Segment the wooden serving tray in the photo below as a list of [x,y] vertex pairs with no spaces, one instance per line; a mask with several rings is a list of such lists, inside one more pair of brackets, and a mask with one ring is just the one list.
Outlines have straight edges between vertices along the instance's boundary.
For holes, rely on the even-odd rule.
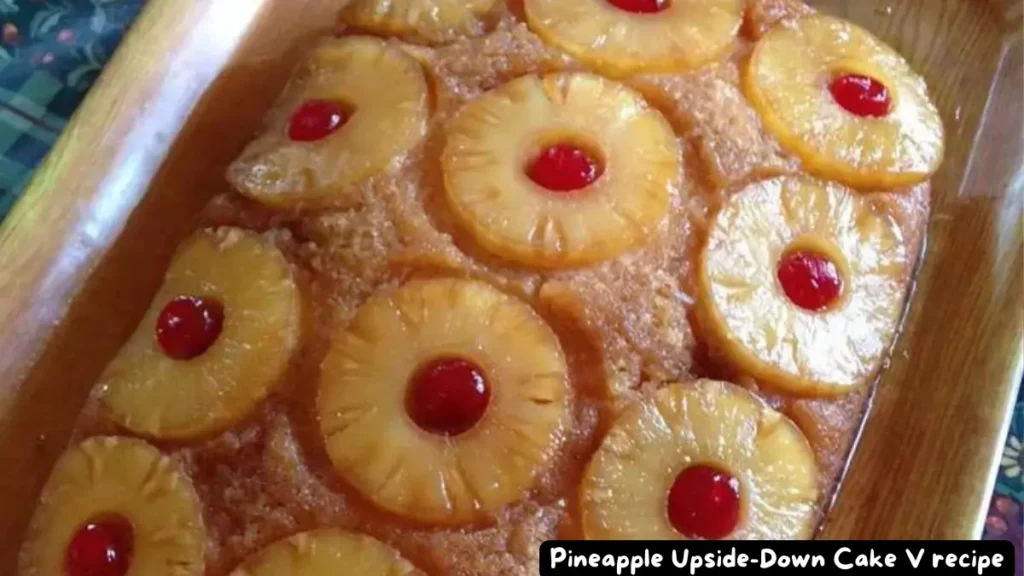
[[[156,291],[175,246],[194,228],[198,212],[215,193],[225,190],[224,168],[257,130],[264,115],[313,37],[329,33],[342,0],[152,0],[0,231],[0,507],[0,573],[13,573],[17,549],[41,486],[66,441],[92,384],[136,325]],[[928,249],[903,334],[875,396],[867,425],[821,536],[828,538],[973,538],[979,535],[1011,406],[1024,365],[1024,288],[1022,275],[1024,186],[1021,0],[819,0],[811,4],[864,25],[895,46],[926,76],[947,126],[947,158],[934,181],[935,195]]]

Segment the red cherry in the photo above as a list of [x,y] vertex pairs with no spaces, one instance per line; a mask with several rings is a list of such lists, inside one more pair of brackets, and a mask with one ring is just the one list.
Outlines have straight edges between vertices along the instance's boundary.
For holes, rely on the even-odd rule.
[[339,102],[325,100],[311,100],[304,103],[296,110],[291,118],[289,126],[289,136],[292,141],[307,142],[321,140],[339,129],[348,119],[348,114]]
[[527,171],[529,178],[539,185],[551,191],[564,192],[578,190],[591,184],[603,174],[603,168],[595,159],[583,149],[567,144],[558,144],[547,148],[532,162]]
[[847,74],[836,77],[829,85],[829,89],[835,101],[846,110],[857,116],[879,118],[888,115],[891,109],[891,96],[886,86],[879,81],[866,76],[855,74]]
[[810,311],[819,311],[828,307],[840,296],[843,286],[843,281],[835,264],[825,256],[812,252],[799,251],[786,254],[778,264],[777,277],[787,297],[797,306]]
[[622,10],[635,13],[654,13],[659,12],[669,7],[669,0],[608,0],[609,3]]
[[134,539],[133,528],[126,518],[118,516],[111,516],[86,523],[74,533],[66,552],[66,576],[125,576],[130,569],[134,547]]
[[680,472],[673,483],[667,499],[668,518],[675,529],[684,536],[691,539],[721,539],[732,533],[739,521],[740,513],[740,486],[738,480],[726,472],[706,465],[696,465],[687,468]]
[[482,368],[472,362],[463,359],[450,357],[435,359],[419,369],[410,381],[407,399],[407,412],[415,423],[428,432],[451,436],[462,434],[472,428],[482,416],[489,402],[490,390]]
[[214,299],[188,296],[180,296],[167,303],[162,310],[158,319],[156,329],[157,340],[167,356],[176,360],[188,360],[201,355],[216,341],[222,330],[224,315],[222,305]]

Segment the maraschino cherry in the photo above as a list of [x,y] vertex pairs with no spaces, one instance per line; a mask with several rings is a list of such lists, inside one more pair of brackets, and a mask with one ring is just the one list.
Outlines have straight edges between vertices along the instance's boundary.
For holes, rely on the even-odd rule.
[[288,133],[291,140],[299,142],[308,142],[317,141],[327,137],[343,126],[348,119],[349,115],[342,105],[336,101],[326,100],[311,100],[303,103],[293,114],[289,124]]
[[544,149],[528,168],[527,174],[532,181],[548,190],[556,192],[568,192],[577,190],[587,187],[599,178],[602,174],[603,170],[599,162],[583,149],[570,144],[557,144]]
[[109,516],[86,523],[75,532],[67,548],[65,565],[67,576],[125,576],[130,569],[134,550],[134,535],[132,526],[125,518],[118,516]]
[[420,427],[429,432],[442,435],[455,436],[468,431],[480,420],[490,400],[490,389],[483,369],[471,361],[455,357],[435,359],[420,368],[410,380],[407,398],[407,411],[412,420]]
[[157,340],[166,355],[174,360],[188,360],[199,356],[208,350],[217,339],[222,330],[224,317],[223,306],[216,299],[191,296],[179,296],[166,304],[159,315],[156,328]]
[[840,296],[843,286],[842,276],[834,262],[822,254],[808,251],[796,251],[784,255],[778,266],[777,275],[780,284],[787,297],[799,307],[809,311],[821,311],[832,305]]
[[609,3],[622,10],[635,13],[656,13],[666,9],[669,5],[669,0],[608,0]]
[[856,74],[844,74],[833,79],[828,86],[833,98],[839,105],[852,114],[862,117],[879,118],[888,115],[891,110],[891,96],[886,86],[878,80],[867,76]]
[[738,481],[729,473],[710,466],[702,465],[693,465],[680,472],[673,483],[667,499],[667,509],[668,519],[677,532],[690,539],[703,539],[710,540],[724,538],[734,531],[740,519],[740,486]]

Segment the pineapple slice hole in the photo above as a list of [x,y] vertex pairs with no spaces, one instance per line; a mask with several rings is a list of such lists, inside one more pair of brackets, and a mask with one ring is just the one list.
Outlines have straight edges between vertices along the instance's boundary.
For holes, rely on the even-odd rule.
[[[899,85],[886,74],[884,70],[865,61],[848,59],[844,59],[832,63],[828,70],[825,88],[833,102],[845,111],[862,118],[868,117],[885,118],[900,107],[899,92],[895,87]],[[865,114],[857,109],[855,103],[847,102],[837,90],[837,84],[852,77],[870,82],[873,88],[882,90],[871,95],[878,101],[880,107],[884,99],[883,113]]]
[[778,260],[776,276],[780,289],[793,304],[807,311],[823,313],[841,308],[848,295],[847,287],[850,276],[850,266],[842,252],[834,243],[816,235],[804,235],[795,239],[783,250]]
[[106,513],[97,516],[83,523],[74,533],[67,547],[66,564],[68,576],[83,576],[107,574],[128,574],[133,559],[135,535],[132,523],[122,515],[114,513]]
[[607,0],[609,4],[621,10],[637,14],[655,14],[663,11],[671,7],[671,0]]
[[541,192],[575,192],[584,190],[599,180],[605,174],[607,162],[607,152],[589,136],[582,134],[564,134],[552,133],[538,136],[535,143],[526,146],[523,155],[523,172],[540,188]]
[[457,436],[470,430],[479,422],[490,404],[491,388],[484,369],[475,362],[460,356],[440,356],[423,363],[414,372],[409,380],[406,396],[406,410],[412,420],[422,429],[428,432],[445,436]]
[[668,521],[679,534],[689,539],[719,540],[728,537],[740,525],[745,515],[747,493],[738,477],[729,471],[728,467],[716,462],[693,462],[683,468],[675,476],[667,495],[666,510]]
[[223,329],[224,319],[224,307],[222,302],[214,296],[180,295],[167,302],[162,309],[156,323],[156,339],[165,355],[174,360],[186,361],[203,355],[218,339]]
[[289,139],[295,142],[315,142],[326,138],[343,129],[348,123],[356,112],[356,106],[348,101],[336,98],[308,99],[296,107],[289,120],[287,130]]

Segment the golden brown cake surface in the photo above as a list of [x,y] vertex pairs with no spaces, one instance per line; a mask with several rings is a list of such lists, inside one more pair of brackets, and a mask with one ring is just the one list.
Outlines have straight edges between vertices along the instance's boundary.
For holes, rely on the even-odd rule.
[[[790,417],[807,438],[817,461],[818,507],[828,502],[859,426],[868,390],[866,386],[834,399],[796,397],[741,374],[704,337],[696,316],[698,256],[716,213],[728,197],[761,178],[800,173],[802,163],[767,132],[742,90],[741,75],[755,41],[778,21],[809,12],[803,4],[788,0],[749,0],[733,51],[716,62],[686,73],[643,73],[619,79],[664,115],[678,139],[678,179],[669,191],[667,215],[642,247],[583,268],[538,269],[508,262],[480,246],[459,222],[446,201],[441,161],[446,127],[464,105],[522,75],[584,70],[584,66],[536,37],[515,10],[505,11],[486,34],[435,47],[396,43],[423,66],[429,87],[432,112],[424,139],[391,171],[350,186],[325,209],[271,209],[235,192],[215,197],[203,215],[203,226],[235,226],[260,232],[286,256],[306,294],[302,343],[282,381],[262,404],[225,432],[190,442],[154,442],[186,470],[200,499],[207,532],[207,575],[224,576],[252,554],[296,533],[330,527],[367,535],[390,545],[425,573],[440,576],[515,576],[537,574],[538,545],[547,539],[581,537],[578,491],[585,467],[618,413],[672,383],[707,377],[730,380],[758,393],[771,407]],[[568,419],[533,487],[514,503],[469,524],[450,526],[422,524],[382,510],[342,479],[332,465],[319,430],[315,408],[321,364],[336,333],[347,325],[372,295],[393,291],[413,278],[462,278],[482,281],[530,305],[558,336],[568,370]],[[863,192],[873,211],[898,225],[912,259],[919,254],[929,210],[928,183],[905,190]],[[122,432],[99,400],[92,401],[82,418],[77,438]]]

